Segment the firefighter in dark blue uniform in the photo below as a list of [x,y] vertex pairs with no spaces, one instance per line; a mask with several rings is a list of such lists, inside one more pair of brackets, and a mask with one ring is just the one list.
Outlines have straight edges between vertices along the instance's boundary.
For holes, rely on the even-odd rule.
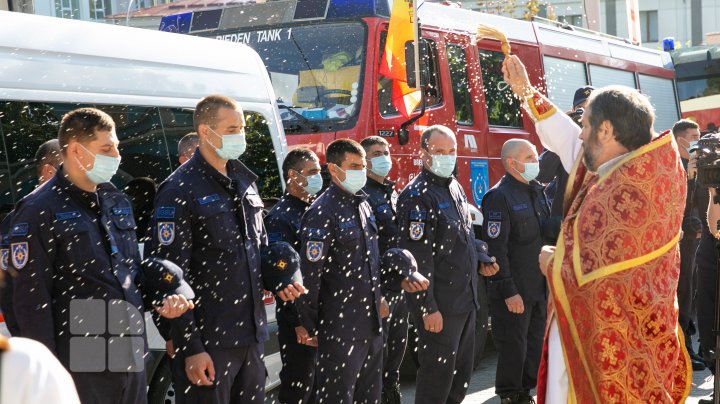
[[[286,193],[264,218],[270,244],[283,240],[289,244],[300,253],[300,225],[302,216],[310,205],[311,200],[322,188],[322,178],[320,174],[319,158],[309,149],[298,148],[290,151],[283,162],[283,176],[286,180]],[[314,402],[314,393],[315,367],[317,352],[317,340],[310,337],[306,328],[301,325],[298,311],[295,302],[283,302],[277,298],[277,310],[276,314],[281,357],[283,365],[280,375],[281,384],[279,390],[278,399],[281,404],[293,404]]]
[[342,404],[361,403],[379,403],[382,389],[382,347],[381,297],[377,235],[377,226],[365,194],[361,192],[366,180],[365,152],[358,143],[348,139],[338,139],[327,146],[326,157],[333,183],[312,204],[302,219],[302,237],[301,266],[304,283],[309,292],[303,299],[301,318],[310,333],[318,336],[318,349],[317,402]]
[[497,271],[492,265],[480,266],[466,196],[460,185],[452,175],[456,162],[457,144],[453,132],[447,127],[436,125],[425,130],[421,137],[423,170],[400,194],[398,202],[398,218],[400,230],[400,247],[411,251],[417,260],[419,271],[431,281],[427,292],[405,297],[418,332],[418,350],[419,368],[416,380],[416,403],[460,403],[464,399],[471,376],[473,364],[476,311],[479,307],[477,297],[477,284],[478,268],[485,277]]
[[[264,403],[265,368],[263,361],[263,344],[268,338],[260,265],[260,247],[268,243],[262,219],[263,204],[254,183],[257,178],[246,166],[236,160],[245,150],[244,120],[241,109],[232,99],[222,96],[207,96],[199,102],[194,113],[194,125],[200,139],[199,147],[189,161],[179,167],[160,187],[156,196],[152,239],[150,247],[151,254],[174,261],[183,271],[196,296],[195,309],[172,321],[172,339],[177,355],[173,361],[173,376],[178,403]],[[294,299],[305,290],[296,283],[277,293],[283,300]]]
[[[378,242],[380,255],[384,254],[388,249],[397,247],[399,230],[396,217],[397,192],[395,190],[395,183],[387,179],[389,173],[392,166],[388,142],[381,137],[372,136],[364,139],[360,142],[366,153],[366,159],[368,163],[367,176],[368,180],[363,190],[368,196],[368,200],[375,216],[378,229]],[[383,282],[382,295],[389,305],[389,315],[383,319],[383,337],[384,341],[383,370],[383,386],[382,401],[389,404],[400,403],[401,399],[399,380],[399,371],[407,345],[408,327],[408,310],[402,291],[396,292],[388,289]]]
[[18,273],[13,283],[13,307],[20,335],[37,340],[45,344],[71,372],[82,403],[144,403],[148,398],[144,362],[146,347],[142,297],[137,286],[142,280],[131,205],[127,198],[108,182],[119,166],[120,159],[113,121],[107,114],[95,109],[83,108],[71,112],[64,116],[60,124],[59,139],[65,162],[52,179],[21,200],[12,216],[9,234],[10,266]]
[[492,324],[493,339],[498,351],[498,360],[496,374],[496,393],[501,397],[502,403],[530,403],[532,399],[530,392],[536,385],[546,320],[547,292],[545,279],[540,271],[537,257],[542,246],[556,241],[543,238],[543,229],[549,217],[549,204],[544,194],[542,185],[534,181],[539,171],[538,155],[534,146],[526,140],[512,139],[504,144],[501,155],[506,174],[483,198],[482,206],[485,217],[483,228],[484,239],[488,244],[490,254],[496,257],[500,268],[499,272],[488,280],[487,286]]
[[[16,275],[15,271],[10,268],[10,257],[9,252],[10,245],[8,236],[12,216],[8,213],[0,223],[0,268],[4,271],[12,271],[6,274],[4,287],[0,301],[0,305],[6,324],[11,335],[15,336],[19,336],[19,332],[12,308],[12,278]],[[38,177],[38,186],[41,186],[54,177],[62,162],[61,152],[57,138],[46,141],[40,145],[35,155],[36,170]]]

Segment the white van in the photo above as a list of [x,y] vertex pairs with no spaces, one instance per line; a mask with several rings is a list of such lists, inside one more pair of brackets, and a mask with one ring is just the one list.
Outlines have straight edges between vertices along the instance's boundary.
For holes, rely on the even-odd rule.
[[[265,199],[279,197],[282,191],[281,164],[288,149],[270,80],[259,55],[247,46],[211,39],[102,24],[0,11],[0,213],[5,214],[37,184],[33,155],[40,144],[57,136],[59,120],[66,112],[81,106],[94,106],[110,114],[116,122],[122,160],[119,173],[112,180],[121,190],[134,178],[147,177],[159,184],[178,166],[177,143],[182,136],[192,131],[192,110],[199,99],[210,94],[224,94],[238,101],[246,112],[248,148],[243,161],[259,175],[258,188]],[[151,402],[163,402],[172,395],[165,345],[152,323],[148,321],[148,340],[153,361],[148,370]],[[265,302],[272,338],[266,346],[267,388],[271,389],[279,383],[280,358],[276,333],[274,300],[271,295]]]

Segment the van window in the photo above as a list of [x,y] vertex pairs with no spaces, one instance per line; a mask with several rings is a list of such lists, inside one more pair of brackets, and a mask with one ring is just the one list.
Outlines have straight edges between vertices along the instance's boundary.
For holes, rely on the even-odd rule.
[[660,132],[671,129],[673,125],[679,118],[674,86],[672,80],[641,74],[639,74],[640,90],[643,94],[647,96],[655,109],[655,118],[654,127],[655,131]]
[[512,91],[503,81],[502,66],[504,59],[504,55],[500,52],[484,50],[479,50],[479,57],[483,82],[483,90],[485,94],[488,122],[490,126],[521,128],[522,124],[519,101],[513,96]]
[[159,110],[160,118],[168,148],[168,153],[170,160],[171,168],[173,171],[179,167],[179,160],[178,145],[180,140],[187,134],[195,131],[193,123],[193,116],[194,110],[190,108],[169,108],[161,107]]
[[39,146],[46,141],[57,137],[59,122],[64,114],[78,107],[78,104],[62,103],[48,103],[13,101],[6,101],[0,104],[0,120],[2,124],[1,132],[4,147],[0,164],[0,210],[4,210],[3,206],[16,203],[35,188],[38,182],[34,156]]
[[548,88],[547,90],[550,100],[563,111],[571,110],[575,91],[579,88],[586,86],[588,84],[587,75],[584,63],[546,56],[543,59],[546,80]]
[[473,121],[471,94],[467,64],[467,60],[464,48],[460,45],[448,44],[446,50],[451,80],[452,89],[455,108],[455,116],[457,124],[466,125],[472,125]]
[[[426,108],[430,108],[441,105],[443,100],[439,69],[438,64],[438,51],[436,43],[431,40],[423,38],[421,44],[421,65],[426,66],[428,70],[428,81],[425,93]],[[378,103],[381,116],[386,116],[399,115],[399,113],[392,104],[392,81],[384,76],[378,75]],[[380,56],[381,58],[384,50],[387,32],[381,33],[380,50]],[[413,45],[411,41],[406,43],[406,55],[410,57]],[[419,105],[415,111],[419,111],[422,107]],[[413,63],[410,59],[407,63]]]
[[590,72],[591,84],[596,88],[612,85],[621,85],[636,89],[635,77],[633,72],[610,68],[591,64],[589,67]]

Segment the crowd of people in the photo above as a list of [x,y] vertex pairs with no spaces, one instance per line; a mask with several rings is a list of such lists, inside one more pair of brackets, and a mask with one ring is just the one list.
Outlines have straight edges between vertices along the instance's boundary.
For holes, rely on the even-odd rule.
[[[465,193],[455,177],[457,153],[456,135],[442,124],[426,128],[420,138],[421,171],[399,194],[389,176],[393,162],[389,143],[382,137],[334,140],[324,151],[330,182],[324,184],[319,156],[306,147],[290,150],[281,164],[286,193],[267,213],[255,183],[258,177],[237,159],[246,151],[244,112],[234,100],[217,94],[200,100],[193,115],[195,132],[183,137],[178,147],[181,165],[156,190],[150,179],[137,178],[122,193],[109,182],[120,166],[119,144],[111,117],[98,109],[80,108],[63,116],[57,139],[42,145],[36,157],[40,185],[0,223],[7,275],[0,303],[13,339],[0,341],[0,350],[42,344],[47,386],[59,403],[146,403],[144,311],[151,311],[172,359],[172,378],[178,403],[264,403],[265,395],[264,343],[269,339],[263,296],[266,290],[275,293],[282,367],[278,400],[282,403],[400,403],[399,370],[406,348],[410,321],[418,333],[415,403],[461,403],[465,397],[473,370],[478,282],[485,282],[498,361],[494,388],[503,404],[577,402],[682,402],[690,392],[691,372],[712,364],[715,267],[713,219],[720,218],[710,192],[695,185],[698,126],[684,119],[662,135],[653,132],[654,112],[646,97],[631,88],[579,88],[570,113],[563,113],[531,85],[520,59],[510,55],[503,64],[504,77],[534,122],[545,153],[526,140],[510,139],[503,145],[500,158],[506,175],[484,195],[482,237],[476,239]],[[697,355],[689,341],[698,329],[702,348]],[[145,242],[142,260],[137,242]]]

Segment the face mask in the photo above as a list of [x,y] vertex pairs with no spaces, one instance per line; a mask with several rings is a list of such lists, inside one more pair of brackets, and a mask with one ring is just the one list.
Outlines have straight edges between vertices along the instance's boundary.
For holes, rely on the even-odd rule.
[[316,174],[307,176],[303,176],[303,175],[296,171],[296,173],[306,179],[307,184],[304,188],[305,192],[306,192],[310,195],[316,195],[322,188],[323,182],[321,174]]
[[695,147],[698,143],[698,141],[690,141],[687,149],[688,153],[692,154],[696,151],[691,151],[691,149]]
[[[120,157],[112,157],[99,154],[94,154],[94,163],[91,170],[85,170],[86,175],[90,181],[97,185],[104,183],[109,182],[116,173],[119,167],[121,161]],[[81,145],[88,153],[93,154],[88,149]]]
[[[524,163],[525,170],[521,174],[517,169],[516,171],[520,174],[522,178],[529,182],[537,178],[540,172],[539,163]],[[520,163],[519,161],[515,160],[516,162]]]
[[366,169],[358,170],[345,170],[339,169],[345,172],[346,177],[345,180],[341,182],[342,187],[347,191],[354,194],[361,190],[365,185],[367,180],[366,173]]
[[372,165],[371,171],[375,174],[381,177],[386,177],[390,171],[392,167],[392,162],[389,156],[382,155],[384,156],[373,157],[370,161]]
[[209,128],[213,134],[221,138],[222,140],[222,148],[217,148],[211,144],[211,146],[215,149],[218,156],[225,160],[234,160],[239,158],[246,150],[246,142],[245,135],[241,133],[224,135],[220,136],[211,128]]
[[449,178],[452,174],[455,167],[457,155],[432,155],[432,165],[429,170],[436,175],[445,178]]

